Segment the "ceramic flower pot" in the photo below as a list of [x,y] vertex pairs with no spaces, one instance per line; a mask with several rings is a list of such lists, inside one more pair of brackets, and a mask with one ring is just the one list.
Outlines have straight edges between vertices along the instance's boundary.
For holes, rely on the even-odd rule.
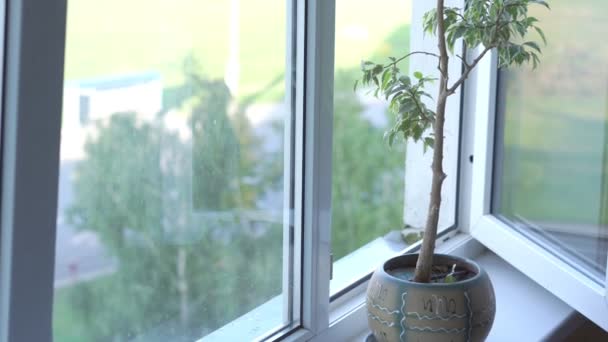
[[367,305],[369,326],[376,341],[383,342],[404,341],[461,342],[475,342],[485,340],[492,326],[495,314],[495,300],[493,288],[487,273],[471,260],[447,255],[435,254],[434,265],[443,265],[451,268],[454,264],[468,272],[469,278],[451,283],[417,283],[407,280],[412,278],[418,254],[408,254],[389,259],[372,274],[367,291]]

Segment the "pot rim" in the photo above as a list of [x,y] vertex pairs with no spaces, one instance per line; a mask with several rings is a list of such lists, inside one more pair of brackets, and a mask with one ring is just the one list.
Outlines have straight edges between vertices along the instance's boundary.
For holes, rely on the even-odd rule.
[[388,263],[392,262],[396,262],[400,259],[416,257],[416,261],[419,253],[408,253],[393,257],[383,262],[379,270],[392,279],[401,282],[410,284],[415,286],[432,287],[449,287],[465,285],[479,280],[485,272],[476,262],[470,259],[462,257],[446,254],[435,253],[434,257],[438,256],[455,260],[462,264],[468,265],[475,274],[475,275],[464,280],[451,283],[423,283],[415,282],[396,277],[389,273],[385,268]]

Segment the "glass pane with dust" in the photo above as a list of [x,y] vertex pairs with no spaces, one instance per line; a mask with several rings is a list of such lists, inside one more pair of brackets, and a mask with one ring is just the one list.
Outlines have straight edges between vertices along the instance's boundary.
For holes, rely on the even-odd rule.
[[223,336],[261,335],[286,323],[283,308],[283,241],[285,201],[291,190],[283,187],[292,167],[284,164],[284,152],[291,150],[290,129],[285,123],[292,115],[285,94],[287,20],[285,0],[240,1],[150,0],[117,1],[69,1],[67,32],[55,276],[54,317],[54,341],[193,341],[221,330]]
[[493,211],[529,237],[603,285],[605,277],[608,245],[608,66],[608,46],[599,43],[608,33],[608,3],[594,0],[575,1],[551,1],[551,12],[540,6],[534,6],[534,16],[538,16],[549,44],[543,48],[542,62],[538,70],[522,69],[502,70],[499,76],[497,148],[494,184]]

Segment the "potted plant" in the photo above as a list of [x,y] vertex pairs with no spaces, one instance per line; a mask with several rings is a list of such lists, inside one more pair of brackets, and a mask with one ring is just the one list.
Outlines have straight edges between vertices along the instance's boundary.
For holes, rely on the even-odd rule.
[[[389,109],[396,117],[394,125],[384,134],[390,146],[397,139],[412,139],[433,150],[430,201],[420,254],[401,255],[387,261],[372,275],[367,292],[368,321],[374,337],[379,341],[481,341],[486,338],[494,319],[495,301],[491,283],[487,275],[475,262],[461,258],[434,253],[441,202],[442,183],[446,177],[443,169],[444,129],[447,101],[462,85],[484,56],[493,49],[497,50],[499,67],[519,66],[530,63],[535,68],[539,62],[540,47],[536,42],[527,40],[529,32],[536,32],[544,42],[544,32],[537,26],[538,20],[528,14],[529,5],[539,5],[549,8],[547,2],[540,0],[467,0],[464,8],[446,7],[443,0],[437,0],[435,7],[424,15],[423,28],[426,33],[436,35],[438,42],[438,52],[414,51],[398,58],[392,56],[386,64],[363,61],[361,85],[370,87],[375,96],[382,96],[390,102]],[[398,64],[412,55],[421,55],[438,60],[438,79],[415,71],[412,78],[401,72]],[[461,41],[467,50],[481,47],[479,55],[473,61],[454,54],[453,47]],[[448,62],[451,57],[457,57],[462,65],[462,75],[452,83],[448,78]],[[422,98],[433,99],[425,90],[426,86],[438,80],[438,94],[435,100],[435,112],[428,107]]]

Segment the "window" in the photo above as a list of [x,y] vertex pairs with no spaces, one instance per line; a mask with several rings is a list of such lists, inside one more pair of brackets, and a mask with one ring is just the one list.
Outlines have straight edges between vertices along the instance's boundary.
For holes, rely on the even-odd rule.
[[[608,70],[604,62],[608,56],[608,49],[595,48],[594,37],[585,32],[608,33],[607,12],[591,10],[596,6],[589,2],[579,2],[575,5],[565,2],[556,2],[550,14],[543,11],[541,18],[548,37],[558,37],[544,49],[542,66],[536,71],[524,70],[520,71],[504,70],[499,75],[497,113],[498,117],[496,167],[493,212],[507,220],[514,226],[520,227],[549,248],[600,283],[605,280],[608,243],[608,224],[606,195],[608,176],[607,152],[608,134]],[[557,24],[568,16],[569,26]]]
[[[291,322],[281,296],[290,297],[289,288],[283,285],[284,252],[284,236],[292,222],[283,222],[284,213],[289,211],[293,168],[285,164],[285,153],[291,150],[290,104],[285,99],[286,12],[285,1],[225,1],[208,2],[174,1],[143,1],[107,3],[100,7],[87,2],[70,2],[68,7],[61,142],[54,309],[54,336],[56,341],[83,340],[196,340],[264,304],[266,317],[253,326],[260,335]],[[260,22],[257,12],[265,11],[269,18]]]
[[[280,295],[291,297],[288,286],[283,284],[284,255],[290,255],[283,241],[292,223],[282,221],[291,199],[292,168],[285,164],[285,154],[291,150],[290,104],[285,97],[286,53],[285,0],[250,1],[210,1],[105,3],[102,8],[86,2],[70,2],[68,7],[65,66],[64,108],[62,119],[57,238],[55,274],[54,340],[193,340],[205,336],[264,303],[266,318],[253,326],[261,335],[291,322]],[[265,11],[269,19],[259,21],[258,11]]]
[[66,6],[41,6],[28,0],[11,1],[7,15],[7,70],[3,117],[2,201],[1,340],[42,341],[87,338],[137,339],[221,339],[227,328],[242,339],[282,337],[307,338],[328,327],[330,176],[331,163],[320,162],[332,153],[321,146],[330,146],[331,106],[333,63],[333,4],[323,1],[274,1],[247,3],[241,1],[153,3],[100,7],[80,2]]
[[[390,118],[379,101],[352,87],[361,59],[381,59],[415,50],[435,50],[435,38],[422,35],[420,19],[434,4],[423,0],[346,1],[304,0],[137,1],[128,3],[52,2],[8,0],[6,9],[0,5],[4,44],[3,62],[2,179],[0,258],[0,341],[66,341],[86,339],[193,340],[343,340],[354,325],[365,325],[361,295],[369,272],[391,254],[415,250],[417,244],[402,241],[402,226],[423,227],[427,211],[430,155],[412,141],[388,150],[381,135]],[[606,272],[608,180],[607,176],[608,92],[605,47],[593,43],[606,34],[605,16],[597,0],[572,3],[557,0],[545,21],[549,41],[542,67],[536,71],[498,71],[495,54],[489,54],[470,78],[463,93],[450,98],[446,126],[445,179],[440,226],[447,240],[455,230],[470,235],[600,326],[607,329]],[[414,55],[403,68],[430,74],[437,71],[435,60]],[[461,71],[459,59],[451,58],[450,79],[456,79]],[[382,17],[379,10],[390,7],[396,10]],[[453,0],[449,6],[464,6],[464,0]],[[478,51],[466,51],[469,59]]]
[[607,328],[606,270],[608,242],[606,234],[606,145],[608,114],[608,71],[603,61],[608,57],[607,50],[594,44],[596,38],[604,36],[608,27],[604,22],[606,12],[599,9],[604,5],[589,1],[576,2],[554,1],[550,12],[540,10],[535,15],[540,19],[549,43],[543,50],[543,58],[539,69],[497,70],[496,56],[487,57],[469,89],[475,115],[475,141],[472,201],[472,235],[510,263],[597,324]]

